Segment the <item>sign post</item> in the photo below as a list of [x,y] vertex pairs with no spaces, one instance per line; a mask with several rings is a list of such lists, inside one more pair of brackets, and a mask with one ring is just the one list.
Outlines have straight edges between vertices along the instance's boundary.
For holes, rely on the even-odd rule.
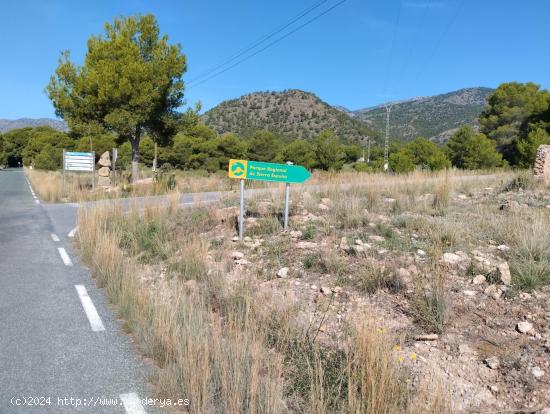
[[309,179],[311,175],[304,167],[293,165],[290,161],[286,164],[282,164],[243,160],[238,160],[232,159],[229,161],[228,174],[229,178],[235,178],[240,180],[240,203],[239,226],[239,239],[242,240],[244,231],[244,180],[248,179],[253,180],[280,182],[286,183],[285,196],[284,229],[288,229],[288,222],[290,195],[290,183],[301,183]]
[[117,148],[113,148],[112,151],[112,159],[113,177],[113,182],[116,187],[116,163],[118,155],[118,150]]
[[65,171],[84,171],[91,172],[92,176],[92,187],[95,191],[95,180],[94,176],[95,166],[95,152],[70,152],[63,150],[63,190],[65,193]]

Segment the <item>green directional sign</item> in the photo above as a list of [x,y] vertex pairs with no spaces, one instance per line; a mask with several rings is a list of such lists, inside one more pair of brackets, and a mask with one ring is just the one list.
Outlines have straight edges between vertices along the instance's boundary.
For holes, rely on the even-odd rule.
[[239,160],[231,159],[229,162],[228,177],[233,178],[255,180],[294,183],[301,183],[309,179],[311,175],[304,167],[295,165],[272,163],[244,160]]

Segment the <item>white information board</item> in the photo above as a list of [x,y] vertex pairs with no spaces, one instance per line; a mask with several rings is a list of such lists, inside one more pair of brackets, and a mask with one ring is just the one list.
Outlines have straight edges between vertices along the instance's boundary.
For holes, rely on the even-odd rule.
[[95,152],[64,152],[64,170],[69,171],[80,171],[93,172],[95,167]]

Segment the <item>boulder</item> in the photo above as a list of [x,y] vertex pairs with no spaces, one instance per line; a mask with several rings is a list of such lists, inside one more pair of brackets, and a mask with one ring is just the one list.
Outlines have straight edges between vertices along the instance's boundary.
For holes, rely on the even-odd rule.
[[110,177],[100,176],[98,178],[97,185],[101,187],[110,187],[112,183]]
[[483,284],[486,280],[486,278],[484,275],[480,274],[478,275],[477,275],[472,279],[472,283],[475,285]]
[[277,277],[280,278],[286,278],[288,275],[289,269],[288,267],[284,267],[280,269],[279,270],[277,273]]
[[546,181],[550,180],[550,145],[540,145],[537,150],[534,166],[533,173],[536,178],[544,179]]
[[487,366],[491,369],[493,369],[493,370],[498,368],[500,364],[499,358],[495,356],[493,356],[486,358],[484,361]]
[[512,282],[511,275],[508,263],[505,262],[498,265],[494,271],[490,274],[490,280],[494,283],[510,286]]
[[111,167],[112,163],[111,165],[110,155],[109,151],[105,151],[101,156],[98,163],[103,167]]
[[109,177],[110,175],[110,170],[109,168],[104,166],[104,167],[99,168],[97,172],[100,177]]
[[533,330],[533,324],[529,322],[525,321],[524,321],[517,323],[516,329],[521,333],[527,333]]
[[329,287],[323,286],[320,289],[320,291],[322,294],[327,296],[332,294],[332,290]]

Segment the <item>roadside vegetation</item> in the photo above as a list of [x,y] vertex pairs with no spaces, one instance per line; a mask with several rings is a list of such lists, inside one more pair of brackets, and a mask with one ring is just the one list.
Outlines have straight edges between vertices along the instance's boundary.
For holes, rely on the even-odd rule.
[[[504,173],[482,176],[443,172],[429,175],[418,173],[407,176],[363,175],[364,182],[346,186],[297,187],[292,196],[291,231],[283,233],[277,213],[282,209],[282,193],[276,190],[255,194],[247,203],[245,243],[235,241],[236,200],[230,197],[221,204],[186,209],[178,207],[175,197],[169,205],[124,213],[111,205],[80,209],[78,243],[82,254],[113,303],[142,352],[155,361],[153,378],[159,395],[190,398],[193,412],[355,412],[388,413],[453,412],[490,407],[510,407],[507,397],[530,381],[521,364],[511,365],[515,346],[497,353],[507,371],[493,372],[483,361],[498,351],[493,347],[465,360],[465,347],[477,348],[488,334],[496,344],[508,336],[524,313],[516,298],[529,294],[532,318],[549,293],[548,248],[543,229],[550,225],[544,184],[530,179],[528,174]],[[464,330],[475,320],[479,325],[478,311],[502,328],[484,324],[482,337]],[[544,354],[542,343],[535,342],[525,358],[533,360]],[[488,391],[484,383],[489,380],[498,382],[500,392]],[[496,270],[505,262],[510,270],[511,281]],[[540,395],[527,393],[524,400],[540,401]],[[502,315],[499,309],[508,302],[509,311]]]

